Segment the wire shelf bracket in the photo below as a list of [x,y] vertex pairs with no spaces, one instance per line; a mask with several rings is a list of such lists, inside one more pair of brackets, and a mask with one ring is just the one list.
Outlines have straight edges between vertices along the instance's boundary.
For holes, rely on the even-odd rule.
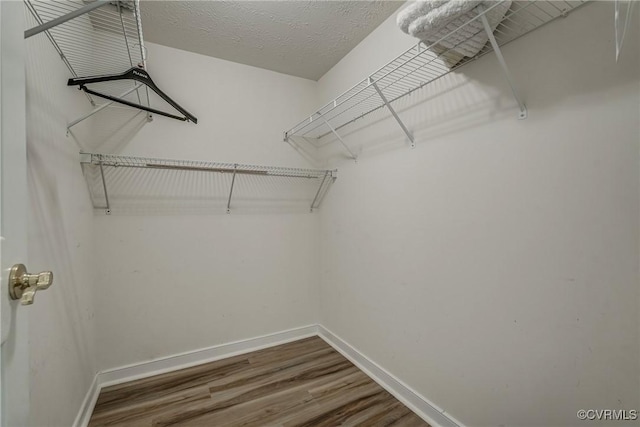
[[98,164],[100,169],[100,173],[103,187],[105,201],[106,207],[105,212],[108,216],[111,212],[110,205],[108,195],[107,186],[105,178],[103,164],[101,159],[100,159]]
[[614,11],[614,17],[615,45],[615,58],[617,63],[619,60],[626,33],[632,16],[633,9],[637,1],[635,0],[631,0],[627,1],[626,15],[622,23],[622,13],[621,0],[615,0]]
[[485,14],[485,9],[481,4],[476,7],[485,32],[494,51],[499,64],[511,89],[513,95],[519,107],[520,111],[518,117],[520,120],[525,119],[529,116],[525,105],[520,96],[511,76],[509,69],[503,56],[500,48]]
[[357,155],[350,149],[342,138],[333,127],[321,113],[320,118],[324,121],[331,131],[337,138],[343,146],[349,153],[352,159],[357,162]]
[[[101,111],[114,103],[116,101],[109,101],[97,107],[90,112],[74,120],[68,124],[67,129],[67,137],[72,127],[78,124],[88,118]],[[120,94],[119,97],[121,98],[125,96],[142,87],[142,84],[137,84],[132,88]]]
[[335,170],[332,171],[328,170],[325,173],[312,202],[310,208],[310,212],[312,213],[314,209],[318,207],[320,201],[326,192],[329,185],[333,183],[337,178],[337,171]]
[[375,81],[369,76],[369,83],[373,85],[378,94],[392,115],[408,138],[410,142],[411,148],[415,148],[415,141],[413,136],[406,127],[383,93],[380,89]]
[[[444,76],[493,51],[518,106],[518,119],[524,119],[528,117],[527,107],[516,86],[501,50],[503,46],[559,18],[567,17],[569,13],[586,4],[590,0],[496,0],[474,10],[467,20],[449,31],[433,43],[419,42],[359,82],[283,133],[283,140],[298,148],[297,138],[303,139],[318,150],[334,140],[326,139],[326,135],[335,135],[342,146],[348,148],[343,138],[338,136],[343,128],[358,121],[375,112],[388,110],[414,148],[415,137],[398,113],[397,101],[427,86]],[[496,8],[503,7],[505,2],[509,2],[509,6],[501,21],[492,31],[487,14]],[[486,35],[485,43],[474,56],[465,56],[463,47],[468,43],[476,43]],[[348,150],[351,157],[356,157],[352,151]]]
[[237,169],[238,165],[236,164],[235,163],[232,178],[231,186],[230,187],[228,200],[227,205],[227,214],[231,214],[230,206],[231,208],[231,202],[234,186],[237,173]]

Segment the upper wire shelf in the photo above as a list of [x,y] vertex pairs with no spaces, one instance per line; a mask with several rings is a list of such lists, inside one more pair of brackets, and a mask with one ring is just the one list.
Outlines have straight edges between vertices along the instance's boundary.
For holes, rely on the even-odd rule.
[[167,211],[209,213],[239,211],[312,211],[319,207],[330,186],[337,177],[337,170],[308,169],[198,161],[174,160],[89,153],[81,153],[81,165],[87,181],[94,208],[105,209],[108,215],[113,210],[128,212],[163,212]]
[[[324,137],[333,133],[351,154],[355,159],[355,154],[351,152],[337,132],[342,128],[382,108],[387,106],[413,144],[413,138],[391,106],[397,100],[404,97],[472,61],[493,51],[492,43],[502,46],[568,13],[589,0],[563,1],[545,1],[539,0],[513,1],[503,19],[493,32],[493,36],[488,35],[490,41],[473,57],[461,57],[452,48],[444,50],[439,43],[446,39],[457,40],[455,46],[462,45],[486,30],[481,24],[487,13],[508,0],[501,0],[483,10],[479,9],[475,16],[436,42],[427,46],[421,42],[415,45],[303,120],[284,133],[285,141],[293,140],[291,136],[299,136],[319,147],[325,143]],[[526,117],[526,108],[518,98],[512,84],[513,89],[521,109],[521,118]],[[498,48],[497,53],[500,61],[504,62]],[[441,53],[433,53],[432,48]]]
[[[146,50],[143,39],[139,5],[139,0],[88,0],[23,0],[38,26],[25,32],[25,37],[29,37],[40,32],[44,32],[73,77],[80,77],[120,73],[136,66],[146,67]],[[139,85],[132,81],[121,81],[117,82],[100,83],[99,91],[149,107],[150,102],[148,89],[143,85]],[[85,94],[93,106],[95,103],[91,95]],[[76,120],[70,127],[82,120]]]

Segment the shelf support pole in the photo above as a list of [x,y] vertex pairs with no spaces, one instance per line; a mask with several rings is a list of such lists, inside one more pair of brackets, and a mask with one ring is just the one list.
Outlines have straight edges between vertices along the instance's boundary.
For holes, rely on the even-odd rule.
[[37,26],[24,31],[24,38],[26,39],[75,18],[101,7],[109,3],[109,0],[97,0],[92,2],[69,13]]
[[518,118],[522,120],[527,118],[528,114],[527,109],[518,92],[514,84],[509,70],[503,56],[500,48],[495,38],[485,14],[485,8],[480,4],[477,9],[485,31],[508,83],[515,99],[518,104],[520,110]]
[[314,207],[326,180],[329,173],[329,171],[325,171],[324,177],[323,178],[318,189],[312,202],[310,208],[310,212],[313,212]]
[[349,148],[341,137],[322,114],[318,113],[322,119],[329,128],[331,131],[338,139],[346,150],[350,153],[351,157],[354,161],[357,161],[357,157],[350,148]]
[[102,180],[103,188],[106,204],[106,211],[105,211],[108,216],[111,212],[110,208],[110,204],[108,196],[107,187],[104,173],[102,160],[100,157],[99,166]]
[[[75,120],[70,123],[67,127],[67,135],[72,127],[104,109],[112,104],[116,101],[110,101],[100,105],[94,109],[90,112]],[[136,84],[134,87],[119,95],[118,94],[118,98],[122,98],[127,95],[143,86],[142,84]]]
[[229,194],[227,206],[227,214],[230,214],[230,205],[234,188],[235,181],[237,169],[238,164],[235,164],[232,178],[232,181]]
[[415,148],[415,143],[413,135],[411,134],[388,101],[386,97],[383,93],[379,88],[376,82],[370,77],[369,77],[368,81],[375,89],[384,103],[391,113],[408,138],[409,139],[411,148]]

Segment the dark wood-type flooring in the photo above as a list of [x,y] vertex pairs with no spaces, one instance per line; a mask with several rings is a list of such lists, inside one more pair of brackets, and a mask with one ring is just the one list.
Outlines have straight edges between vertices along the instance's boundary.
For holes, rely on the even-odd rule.
[[101,391],[90,421],[90,427],[105,426],[335,426],[429,426],[421,419],[321,339],[313,337],[286,344],[185,369],[106,388]]

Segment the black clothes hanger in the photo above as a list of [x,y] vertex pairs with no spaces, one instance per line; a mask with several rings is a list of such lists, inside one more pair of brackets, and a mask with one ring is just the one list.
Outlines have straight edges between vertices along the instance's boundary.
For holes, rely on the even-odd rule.
[[[68,80],[68,86],[78,85],[81,89],[90,94],[136,108],[182,121],[191,121],[196,124],[198,119],[179,105],[157,87],[145,69],[136,67],[133,67],[126,72],[119,74],[72,78]],[[158,110],[109,95],[97,92],[86,87],[86,84],[110,81],[125,80],[129,79],[144,83],[174,108],[184,115],[184,117],[179,116]]]

